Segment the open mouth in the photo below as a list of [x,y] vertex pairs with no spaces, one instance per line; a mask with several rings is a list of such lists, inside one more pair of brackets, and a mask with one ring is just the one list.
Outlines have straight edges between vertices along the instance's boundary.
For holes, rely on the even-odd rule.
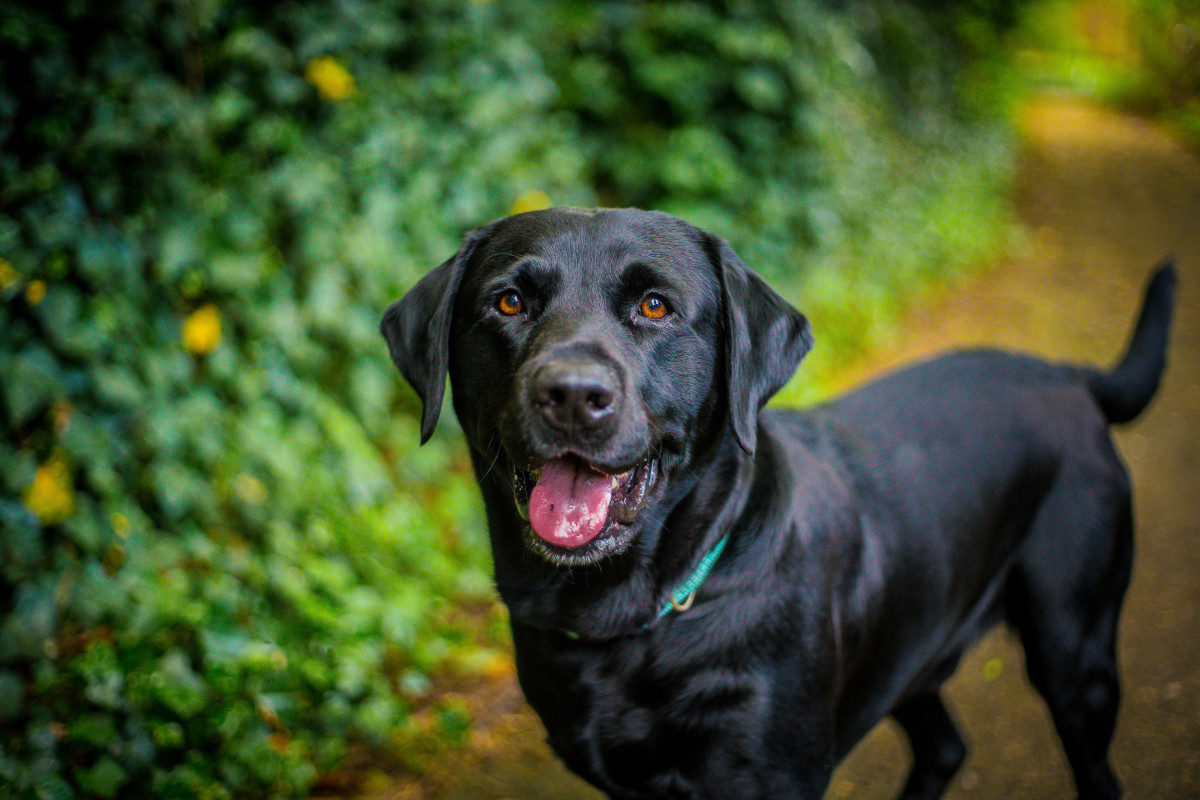
[[544,543],[568,550],[577,549],[612,532],[617,527],[631,524],[644,507],[658,475],[657,460],[648,457],[631,469],[619,474],[607,474],[573,455],[549,460],[534,471],[516,470],[514,484],[515,501],[523,518],[527,519],[534,534]]

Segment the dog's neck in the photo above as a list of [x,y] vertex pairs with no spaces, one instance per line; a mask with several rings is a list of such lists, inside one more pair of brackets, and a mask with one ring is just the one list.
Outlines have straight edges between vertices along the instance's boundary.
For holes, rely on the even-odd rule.
[[[698,574],[702,560],[711,555],[722,556],[716,545],[729,534],[744,509],[753,472],[753,460],[739,448],[732,436],[726,436],[703,467],[673,478],[666,496],[645,510],[639,523],[642,527],[629,549],[620,555],[586,568],[565,568],[542,562],[526,549],[522,534],[525,524],[516,513],[504,487],[493,481],[481,483],[489,514],[496,583],[513,621],[531,627],[569,632],[585,639],[606,639],[639,634],[658,623],[661,610],[677,590]],[[708,567],[719,570],[718,558]]]

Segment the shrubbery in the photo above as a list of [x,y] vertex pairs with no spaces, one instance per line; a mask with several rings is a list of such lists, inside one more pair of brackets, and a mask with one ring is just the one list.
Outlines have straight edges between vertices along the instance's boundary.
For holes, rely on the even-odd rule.
[[1029,73],[1044,83],[1067,87],[1098,100],[1164,121],[1194,145],[1200,143],[1200,0],[1042,0],[1023,38],[1027,56],[1032,56]]
[[1200,0],[1142,0],[1132,5],[1132,30],[1137,54],[1138,76],[1126,99],[1134,108],[1163,117],[1195,145],[1200,144]]
[[968,3],[954,13],[892,0],[833,3],[758,0],[580,3],[569,0],[253,3],[236,0],[116,0],[106,3],[8,3],[0,20],[0,567],[0,796],[30,798],[146,796],[210,798],[301,795],[357,741],[377,746],[454,736],[463,721],[452,711],[415,719],[436,671],[486,672],[504,661],[456,604],[491,598],[486,537],[464,455],[452,435],[417,449],[417,403],[394,374],[376,330],[380,311],[419,276],[453,252],[462,233],[521,204],[635,204],[668,209],[719,232],[815,317],[824,353],[852,351],[906,291],[987,248],[1001,221],[1010,146],[995,112],[988,60],[1010,10]]

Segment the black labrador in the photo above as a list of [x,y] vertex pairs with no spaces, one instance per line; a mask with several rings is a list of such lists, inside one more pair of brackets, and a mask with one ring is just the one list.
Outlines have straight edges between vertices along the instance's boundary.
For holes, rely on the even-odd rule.
[[1113,798],[1121,793],[1107,759],[1120,695],[1115,649],[1118,614],[1131,571],[1132,522],[1129,479],[1109,437],[1108,425],[1131,420],[1150,402],[1163,371],[1175,280],[1169,262],[1154,276],[1127,353],[1113,371],[1058,365],[999,351],[962,351],[905,370],[801,414],[762,409],[812,346],[809,323],[740,260],[723,240],[662,212],[554,209],[500,219],[468,235],[461,249],[388,309],[381,323],[393,360],[423,400],[422,442],[431,436],[439,416],[447,372],[486,508],[499,593],[509,608],[520,684],[567,766],[614,798],[820,798],[836,763],[885,715],[892,714],[911,740],[914,764],[903,797],[938,798],[965,757],[965,747],[938,694],[966,648],[1002,619],[1024,642],[1030,677],[1050,708],[1082,798]]

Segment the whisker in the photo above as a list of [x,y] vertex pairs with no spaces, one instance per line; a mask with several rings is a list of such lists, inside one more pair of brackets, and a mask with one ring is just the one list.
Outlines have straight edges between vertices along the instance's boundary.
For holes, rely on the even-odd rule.
[[[485,470],[482,477],[485,479],[491,474],[491,470],[494,468],[500,457],[500,448],[495,448],[495,455],[492,461]],[[494,432],[487,445],[488,449],[492,449],[494,447],[496,439],[496,435]]]

